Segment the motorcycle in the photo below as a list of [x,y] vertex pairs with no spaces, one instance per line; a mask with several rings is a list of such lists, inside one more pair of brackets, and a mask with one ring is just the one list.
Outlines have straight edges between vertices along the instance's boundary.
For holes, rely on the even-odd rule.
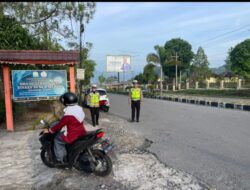
[[[105,134],[102,129],[98,129],[98,130],[87,133],[87,135],[80,137],[71,144],[66,144],[67,155],[65,159],[65,165],[56,166],[56,158],[54,152],[54,139],[57,133],[52,134],[50,133],[45,133],[42,131],[39,135],[39,140],[42,144],[41,151],[40,155],[42,160],[45,165],[51,168],[57,167],[60,168],[67,168],[72,169],[72,167],[76,168],[77,170],[82,171],[88,173],[93,173],[98,176],[106,176],[110,174],[112,170],[112,166],[111,153],[115,146],[111,142],[108,138],[104,139],[101,137]],[[56,121],[49,123],[47,121],[41,120],[41,124],[42,124],[48,128],[52,127],[58,123],[58,121]],[[87,142],[87,148],[85,147]]]
[[99,101],[100,109],[103,110],[104,112],[108,112],[109,110],[110,105],[108,100],[101,100]]

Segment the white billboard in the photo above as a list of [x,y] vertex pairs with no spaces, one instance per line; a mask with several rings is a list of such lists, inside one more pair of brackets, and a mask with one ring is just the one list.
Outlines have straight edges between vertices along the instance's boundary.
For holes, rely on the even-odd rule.
[[127,55],[107,55],[107,72],[124,72],[131,71],[131,57]]

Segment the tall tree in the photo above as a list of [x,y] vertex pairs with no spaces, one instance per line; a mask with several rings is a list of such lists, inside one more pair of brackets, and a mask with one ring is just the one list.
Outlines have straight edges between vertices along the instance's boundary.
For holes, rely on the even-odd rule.
[[[83,81],[83,85],[89,85],[90,83],[91,78],[94,77],[94,72],[96,64],[94,60],[89,59],[89,52],[93,46],[90,42],[86,47],[82,49],[82,54],[83,56],[81,58],[83,62],[85,70],[85,79]],[[80,65],[77,66],[80,67]]]
[[94,75],[94,73],[93,75],[95,68],[96,64],[94,60],[86,59],[88,60],[84,60],[85,70],[85,78],[83,82],[83,85],[89,85],[90,83],[90,79],[95,76]]
[[[187,70],[190,66],[191,61],[193,58],[194,54],[192,51],[192,46],[186,41],[180,38],[176,38],[170,40],[165,43],[166,57],[165,63],[163,69],[164,72],[167,76],[175,78],[175,66],[177,63],[178,67],[178,76],[181,70]],[[177,62],[175,58],[176,57],[172,57],[176,55],[176,53],[178,57]]]
[[38,39],[29,34],[28,30],[22,27],[20,23],[14,18],[12,17],[6,16],[0,13],[0,49],[15,50],[40,49],[42,45],[41,44]]
[[[21,25],[16,19],[9,16],[5,16],[1,10],[0,11],[0,49],[15,50],[40,49],[42,45],[40,44],[39,40],[29,34],[28,30],[22,27]],[[3,95],[3,85],[1,84],[3,80],[2,67],[0,64],[0,95],[4,96]],[[16,65],[14,69],[21,69],[25,66],[20,65]],[[34,67],[35,66],[26,66],[25,65],[26,69]],[[15,66],[11,65],[10,68],[11,68]]]
[[[157,45],[153,48],[155,49],[155,53],[149,53],[146,58],[146,59],[149,65],[151,63],[160,64],[160,66],[164,68],[167,64],[166,59],[168,53],[164,47]],[[155,81],[155,72],[153,68],[155,67],[155,66],[151,64],[151,66],[147,65],[145,66],[144,71],[144,76],[146,71],[146,75],[145,78],[148,82],[151,81]],[[150,73],[152,69],[152,73],[150,75],[149,71]]]
[[156,82],[158,77],[155,71],[155,66],[151,64],[147,64],[144,68],[143,73],[145,82],[150,83],[154,83]]
[[240,75],[238,76],[243,77],[247,79],[250,79],[250,39],[248,39],[244,41],[235,46],[232,50],[230,54],[230,60],[231,68],[234,73]]
[[211,75],[211,72],[209,68],[209,63],[206,55],[202,47],[199,47],[196,54],[194,56],[191,72],[192,72],[191,77],[192,79],[197,81],[202,82]]
[[68,44],[72,46],[77,44],[77,36],[75,31],[79,30],[79,22],[82,21],[88,23],[92,19],[95,12],[95,2],[0,2],[0,9],[7,15],[13,16],[35,36],[39,36],[40,40],[44,42],[44,49],[50,49],[50,41],[57,43],[61,41],[61,38],[68,41]]
[[142,84],[146,83],[146,81],[143,73],[140,73],[134,77],[134,80],[136,80],[140,83],[138,84]]
[[228,51],[227,56],[225,61],[226,65],[226,70],[232,72],[231,67],[232,67],[232,63],[230,59],[230,55],[233,49],[231,46]]

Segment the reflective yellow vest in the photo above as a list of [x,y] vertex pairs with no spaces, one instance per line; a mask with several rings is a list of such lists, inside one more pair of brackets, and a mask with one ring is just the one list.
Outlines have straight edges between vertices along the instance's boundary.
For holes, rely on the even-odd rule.
[[89,106],[92,107],[99,107],[99,101],[100,95],[97,91],[96,93],[91,92],[89,95],[90,95],[90,102]]
[[140,100],[141,98],[141,89],[139,88],[131,88],[131,99],[134,101]]

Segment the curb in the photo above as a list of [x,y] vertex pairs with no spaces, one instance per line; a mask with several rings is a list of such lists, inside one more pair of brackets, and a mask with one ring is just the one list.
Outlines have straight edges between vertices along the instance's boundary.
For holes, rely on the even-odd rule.
[[164,100],[177,102],[184,103],[194,104],[198,105],[214,107],[220,108],[231,109],[246,111],[250,111],[250,105],[243,105],[235,103],[222,102],[218,101],[212,101],[198,100],[190,98],[190,99],[185,98],[173,97],[162,97],[162,98],[158,96],[154,96],[148,97],[147,96],[144,98],[159,99]]
[[[154,99],[158,99],[162,100],[171,101],[182,103],[186,103],[199,105],[206,106],[214,107],[228,109],[240,110],[245,111],[250,111],[250,105],[246,105],[242,104],[232,103],[217,101],[210,101],[200,100],[189,98],[191,99],[175,97],[167,96],[162,97],[154,95],[144,95],[144,98]],[[120,93],[108,92],[114,94],[126,95],[128,94],[122,93]]]

